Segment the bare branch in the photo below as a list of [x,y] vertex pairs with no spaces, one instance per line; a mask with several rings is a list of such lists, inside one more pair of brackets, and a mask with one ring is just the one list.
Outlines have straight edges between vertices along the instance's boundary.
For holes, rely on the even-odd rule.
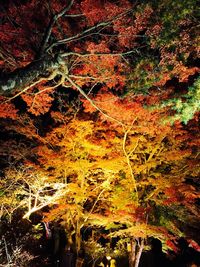
[[50,22],[44,35],[44,38],[43,38],[40,50],[40,55],[42,55],[45,50],[45,48],[48,42],[51,35],[52,29],[57,20],[61,17],[64,16],[67,11],[69,11],[72,6],[74,2],[74,0],[70,0],[70,1],[67,7],[63,8],[59,13],[54,15]]
[[46,52],[53,48],[54,47],[60,45],[60,44],[69,43],[69,42],[78,40],[82,38],[85,38],[94,34],[97,34],[93,32],[97,31],[96,30],[102,27],[106,27],[110,25],[113,21],[118,20],[118,19],[132,11],[133,11],[132,7],[131,9],[124,11],[126,12],[121,13],[118,15],[107,21],[99,23],[98,24],[87,29],[82,32],[67,38],[59,40],[59,41],[52,44],[46,49]]
[[124,56],[132,54],[135,52],[138,52],[136,48],[135,50],[131,50],[126,52],[118,53],[83,53],[71,52],[61,53],[59,56],[62,58],[64,58],[68,56],[73,56],[73,55],[78,57],[82,57],[97,56],[109,56],[107,55],[114,56]]
[[84,222],[81,227],[83,227],[85,222],[87,222],[90,216],[93,212],[95,207],[101,196],[105,191],[105,189],[102,189],[100,193],[98,195],[90,211],[89,212],[89,213],[85,219],[84,218]]
[[[133,171],[130,160],[130,153],[127,153],[126,148],[126,143],[128,135],[128,134],[131,130],[132,127],[130,128],[129,129],[125,131],[123,140],[123,144],[122,145],[124,154],[126,158],[127,162],[130,172],[133,182],[134,188],[135,189],[137,204],[138,202],[138,192],[135,178],[133,172]],[[135,147],[134,148],[131,152],[131,155],[137,147],[138,145],[138,143],[139,139],[136,143]],[[134,122],[136,119],[133,121]]]
[[122,125],[120,126],[124,126],[124,123],[110,116],[106,113],[100,108],[95,104],[93,100],[89,98],[87,94],[82,90],[80,86],[75,83],[69,76],[66,76],[66,78],[71,84],[71,85],[77,89],[90,103],[93,107],[107,118],[110,120],[117,122],[117,124]]
[[77,17],[86,16],[83,14],[67,14],[63,17],[73,17],[71,18]]

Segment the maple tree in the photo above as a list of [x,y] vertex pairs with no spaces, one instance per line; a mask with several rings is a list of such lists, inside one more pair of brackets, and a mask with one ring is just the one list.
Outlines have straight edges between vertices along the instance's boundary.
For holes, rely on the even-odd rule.
[[[21,187],[17,187],[14,195],[21,194],[22,200],[17,204],[25,209],[24,219],[36,211],[40,211],[48,205],[49,209],[45,216],[47,221],[58,221],[64,226],[68,234],[68,242],[72,245],[72,237],[75,233],[77,251],[81,246],[81,229],[86,226],[98,227],[104,227],[111,230],[111,236],[117,236],[125,240],[129,238],[132,245],[132,254],[136,252],[134,240],[140,237],[142,241],[150,235],[166,241],[171,240],[178,236],[182,236],[179,223],[186,224],[188,218],[198,219],[198,208],[193,206],[199,195],[194,186],[185,184],[185,180],[188,175],[192,175],[196,154],[190,149],[193,144],[192,138],[191,145],[183,146],[185,139],[191,138],[188,131],[178,128],[156,124],[157,117],[140,107],[136,118],[132,121],[135,111],[135,107],[129,110],[132,123],[126,126],[116,125],[116,121],[99,122],[98,124],[91,120],[83,120],[75,118],[68,122],[61,114],[52,113],[53,119],[57,121],[59,115],[60,119],[59,124],[42,138],[31,130],[24,132],[23,125],[14,126],[15,131],[26,135],[30,138],[37,138],[38,145],[32,149],[32,154],[37,161],[29,160],[25,162],[23,176],[17,169],[13,175],[7,174],[10,179],[16,180],[19,174]],[[136,260],[135,267],[139,262],[139,257],[144,246],[142,242],[139,253],[132,257],[132,261]],[[123,108],[127,109],[127,105],[117,104],[120,114],[124,115]],[[182,214],[174,213],[178,208]],[[23,181],[27,182],[24,190]],[[195,178],[197,173],[193,172]],[[173,184],[176,179],[176,186]],[[146,127],[147,122],[150,127]]]
[[[3,75],[0,84],[1,95],[16,94],[7,100],[2,99],[1,109],[7,110],[7,113],[1,116],[15,116],[15,109],[10,113],[12,106],[10,101],[20,95],[27,104],[29,111],[36,115],[48,112],[55,96],[55,88],[61,87],[66,88],[71,87],[80,92],[94,106],[98,108],[85,91],[80,87],[85,86],[89,87],[89,92],[96,90],[102,85],[105,90],[113,89],[117,91],[122,91],[127,79],[126,73],[131,72],[128,78],[129,84],[129,92],[145,91],[155,86],[160,88],[165,85],[168,80],[177,77],[180,82],[187,82],[190,76],[194,76],[200,70],[195,66],[188,66],[191,55],[196,58],[198,54],[198,40],[195,33],[195,1],[188,3],[177,1],[177,8],[171,0],[163,4],[151,2],[143,4],[138,3],[132,4],[125,0],[115,3],[108,1],[103,2],[83,1],[79,3],[69,0],[67,4],[62,1],[46,1],[42,9],[37,2],[33,1],[21,4],[17,2],[3,5],[1,31],[1,38],[2,42],[1,51]],[[177,22],[170,37],[168,24],[172,25],[173,21],[167,12],[166,6],[172,9],[171,13],[175,13],[178,7],[182,12],[172,18]],[[159,50],[159,56],[155,57],[153,52],[147,50]],[[152,20],[151,16],[157,13],[163,15],[162,20],[159,15]],[[31,9],[32,16],[27,15]],[[16,41],[15,35],[20,36]]]
[[25,218],[30,219],[33,213],[43,214],[46,220],[62,224],[66,230],[69,244],[72,245],[74,237],[77,252],[81,249],[81,230],[89,225],[95,233],[93,239],[85,244],[95,256],[98,251],[92,251],[90,245],[95,243],[98,250],[104,253],[104,249],[96,243],[99,237],[99,229],[110,230],[109,238],[119,237],[119,245],[130,244],[130,266],[137,266],[147,237],[153,236],[161,239],[166,246],[175,249],[176,238],[185,234],[188,218],[194,226],[198,225],[199,213],[198,148],[199,144],[198,133],[199,91],[198,45],[196,0],[184,1],[175,0],[135,2],[126,0],[120,1],[104,1],[84,0],[80,1],[46,0],[42,6],[35,0],[29,1],[15,1],[2,4],[0,32],[1,39],[0,52],[0,108],[2,144],[0,150],[2,156],[1,207],[1,217],[13,214],[17,210],[22,210]]

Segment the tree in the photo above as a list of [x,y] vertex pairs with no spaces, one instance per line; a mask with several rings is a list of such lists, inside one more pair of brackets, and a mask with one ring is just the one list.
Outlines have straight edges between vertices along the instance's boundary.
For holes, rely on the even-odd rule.
[[99,228],[110,231],[109,238],[118,237],[122,242],[131,244],[131,264],[137,266],[146,238],[155,235],[169,246],[174,246],[175,238],[184,234],[190,220],[195,228],[199,219],[198,192],[199,185],[197,165],[199,140],[196,134],[198,130],[197,120],[199,108],[199,85],[197,61],[196,14],[195,5],[196,1],[150,1],[131,3],[131,1],[103,1],[84,0],[78,2],[57,0],[51,1],[45,0],[42,9],[36,0],[22,2],[15,1],[2,4],[1,35],[1,68],[0,89],[1,99],[0,110],[2,143],[0,149],[3,165],[1,186],[2,217],[19,209],[24,212],[24,218],[30,218],[34,212],[45,215],[46,219],[63,224],[68,234],[68,243],[72,243],[75,235],[77,252],[81,245],[81,229],[90,225],[97,234]]
[[[87,1],[83,1],[75,6],[74,1],[68,1],[68,4],[63,7],[62,1],[55,1],[51,6],[47,1],[43,9],[40,9],[36,1],[30,3],[22,4],[13,3],[5,7],[3,17],[12,12],[13,16],[12,20],[8,22],[6,20],[2,25],[2,40],[4,41],[3,52],[6,51],[5,45],[9,45],[13,40],[13,36],[6,36],[5,31],[12,30],[14,34],[20,34],[19,42],[16,43],[16,50],[13,49],[14,53],[13,57],[21,60],[20,52],[27,54],[23,57],[30,62],[32,58],[34,61],[20,69],[1,80],[1,93],[14,92],[16,88],[18,91],[22,90],[26,90],[42,81],[52,80],[57,76],[58,80],[55,85],[57,87],[62,84],[70,82],[66,77],[70,78],[68,72],[73,75],[75,64],[80,66],[83,65],[86,57],[86,65],[91,64],[90,60],[94,59],[89,56],[96,50],[106,54],[110,54],[109,48],[105,44],[106,37],[103,31],[113,23],[131,12],[131,6],[125,1],[119,5],[112,4],[108,2],[103,6],[99,3],[96,4],[96,8],[92,14],[88,13],[88,9],[93,2]],[[93,41],[83,43],[82,51],[76,42],[89,36],[97,35],[102,36],[96,45]],[[108,6],[113,9],[113,14],[104,11],[102,18],[98,18],[94,16],[100,11],[107,10]],[[34,43],[33,48],[27,51],[23,51],[27,46],[28,39]],[[33,21],[36,15],[36,10],[41,15],[39,23]],[[70,20],[77,24],[77,28],[70,29]],[[33,31],[31,36],[28,36],[28,27],[34,28],[35,32]],[[86,79],[86,83],[90,81],[90,77],[83,76],[82,79]],[[32,8],[33,12],[33,16],[28,16],[28,12]],[[49,13],[49,18],[44,18],[45,11]],[[19,10],[22,11],[24,16],[19,17]],[[20,67],[23,67],[27,61],[20,63]],[[56,10],[56,14],[53,14],[53,9]],[[72,47],[70,42],[75,42]],[[115,55],[119,57],[121,52]],[[25,20],[27,20],[27,24],[24,25]],[[73,21],[77,18],[77,23]],[[90,26],[86,30],[83,28]],[[75,81],[78,77],[74,76]],[[16,27],[13,27],[15,22]],[[71,37],[66,38],[67,35]],[[73,48],[72,53],[70,50]]]
[[[12,175],[8,173],[10,179],[20,176],[17,180],[18,184],[20,179],[21,190],[18,186],[16,193],[21,195],[20,207],[26,208],[24,218],[48,206],[48,212],[46,212],[46,220],[60,222],[66,228],[68,235],[68,241],[71,245],[74,234],[78,251],[81,246],[81,229],[86,226],[101,227],[111,230],[111,236],[116,236],[121,238],[129,238],[132,245],[132,262],[136,260],[134,267],[138,265],[145,237],[153,236],[159,238],[166,242],[182,235],[179,224],[186,225],[189,218],[197,218],[198,210],[194,205],[195,201],[199,196],[195,187],[184,183],[188,176],[192,176],[193,162],[197,154],[190,149],[194,142],[189,132],[177,126],[172,127],[159,124],[157,115],[146,110],[138,103],[133,104],[127,109],[127,102],[116,102],[114,106],[112,98],[111,107],[107,104],[107,113],[109,117],[110,108],[116,119],[111,123],[109,118],[107,123],[102,115],[103,121],[96,122],[79,118],[75,118],[70,121],[61,114],[52,114],[55,127],[42,138],[32,130],[32,124],[26,126],[26,132],[20,123],[13,127],[19,133],[26,134],[29,139],[37,138],[38,145],[32,149],[32,159],[26,160],[24,174],[20,174],[19,170]],[[136,244],[138,244],[141,239],[139,254],[134,255],[137,251]],[[186,138],[193,143],[184,145]],[[174,213],[178,208],[182,212],[179,214]],[[137,107],[137,118],[133,119]],[[122,125],[116,124],[116,120],[121,121]],[[193,172],[195,178],[197,173]]]
[[[195,32],[196,21],[195,0],[192,0],[188,3],[177,1],[177,5],[169,1],[157,4],[152,1],[143,4],[135,3],[134,5],[125,0],[117,3],[106,1],[104,3],[85,0],[78,4],[68,0],[67,4],[60,0],[50,3],[46,1],[43,8],[39,7],[37,1],[33,0],[31,2],[3,4],[1,32],[2,48],[2,58],[1,65],[3,73],[0,83],[1,95],[15,95],[6,100],[2,99],[2,109],[5,113],[0,116],[10,116],[16,114],[16,110],[9,103],[14,97],[21,96],[33,114],[38,115],[48,112],[55,97],[55,88],[62,88],[66,90],[70,87],[76,90],[89,101],[91,105],[100,111],[97,104],[93,102],[88,94],[101,88],[105,91],[112,90],[123,93],[127,77],[126,73],[130,72],[131,66],[133,70],[128,78],[129,84],[129,92],[146,92],[155,86],[159,89],[174,77],[178,78],[180,82],[187,82],[190,76],[194,76],[199,70],[195,64],[197,50]],[[169,34],[169,22],[173,29],[173,35]],[[155,51],[159,51],[159,58],[154,57]],[[181,12],[172,18],[172,14],[177,14],[177,7]],[[195,55],[190,68],[191,55]],[[150,19],[152,14],[157,14],[154,19]],[[166,10],[171,9],[171,16]],[[176,22],[172,27],[173,18]],[[83,86],[87,87],[85,92]],[[17,34],[19,38],[15,40]],[[156,90],[155,94],[160,93]]]

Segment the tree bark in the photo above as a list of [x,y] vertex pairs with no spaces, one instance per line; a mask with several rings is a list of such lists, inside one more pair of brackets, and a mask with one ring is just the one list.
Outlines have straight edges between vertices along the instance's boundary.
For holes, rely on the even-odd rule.
[[140,241],[138,239],[138,243],[136,243],[136,240],[131,240],[131,250],[129,256],[129,267],[138,267],[139,265],[140,260],[141,256],[144,246],[144,240],[142,237]]
[[42,77],[46,77],[44,76],[49,72],[53,71],[59,68],[60,64],[59,61],[59,57],[54,57],[49,55],[45,55],[40,59],[34,61],[29,64],[23,68],[17,69],[13,72],[9,74],[5,74],[5,76],[1,79],[0,80],[0,95],[9,95],[15,93],[16,91],[18,92],[23,91],[23,89],[32,84],[38,80]]
[[141,256],[144,246],[144,240],[142,237],[140,244],[139,249],[137,253],[135,263],[135,267],[138,267],[139,265],[140,260]]
[[136,254],[136,245],[135,240],[131,240],[130,245],[129,261],[129,267],[134,267],[135,260]]

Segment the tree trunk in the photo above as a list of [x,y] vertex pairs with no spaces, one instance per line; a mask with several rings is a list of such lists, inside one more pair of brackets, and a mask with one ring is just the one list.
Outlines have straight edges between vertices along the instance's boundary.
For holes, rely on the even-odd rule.
[[129,256],[129,267],[138,267],[139,265],[140,260],[141,256],[144,246],[144,239],[140,239],[142,240],[137,240],[137,243],[136,240],[131,240],[131,250]]
[[15,93],[16,91],[20,92],[21,91],[28,86],[29,86],[37,81],[42,77],[45,77],[48,73],[53,71],[59,68],[60,64],[59,61],[59,57],[53,57],[49,55],[45,55],[40,59],[34,61],[29,64],[23,68],[17,69],[13,72],[9,74],[5,74],[3,78],[1,79],[0,80],[0,95],[7,95]]
[[134,267],[135,258],[136,252],[136,244],[135,240],[131,240],[130,245],[129,260],[129,267]]
[[140,243],[138,253],[137,251],[135,262],[135,266],[133,267],[138,267],[139,265],[140,260],[141,256],[144,246],[144,239],[142,238]]

